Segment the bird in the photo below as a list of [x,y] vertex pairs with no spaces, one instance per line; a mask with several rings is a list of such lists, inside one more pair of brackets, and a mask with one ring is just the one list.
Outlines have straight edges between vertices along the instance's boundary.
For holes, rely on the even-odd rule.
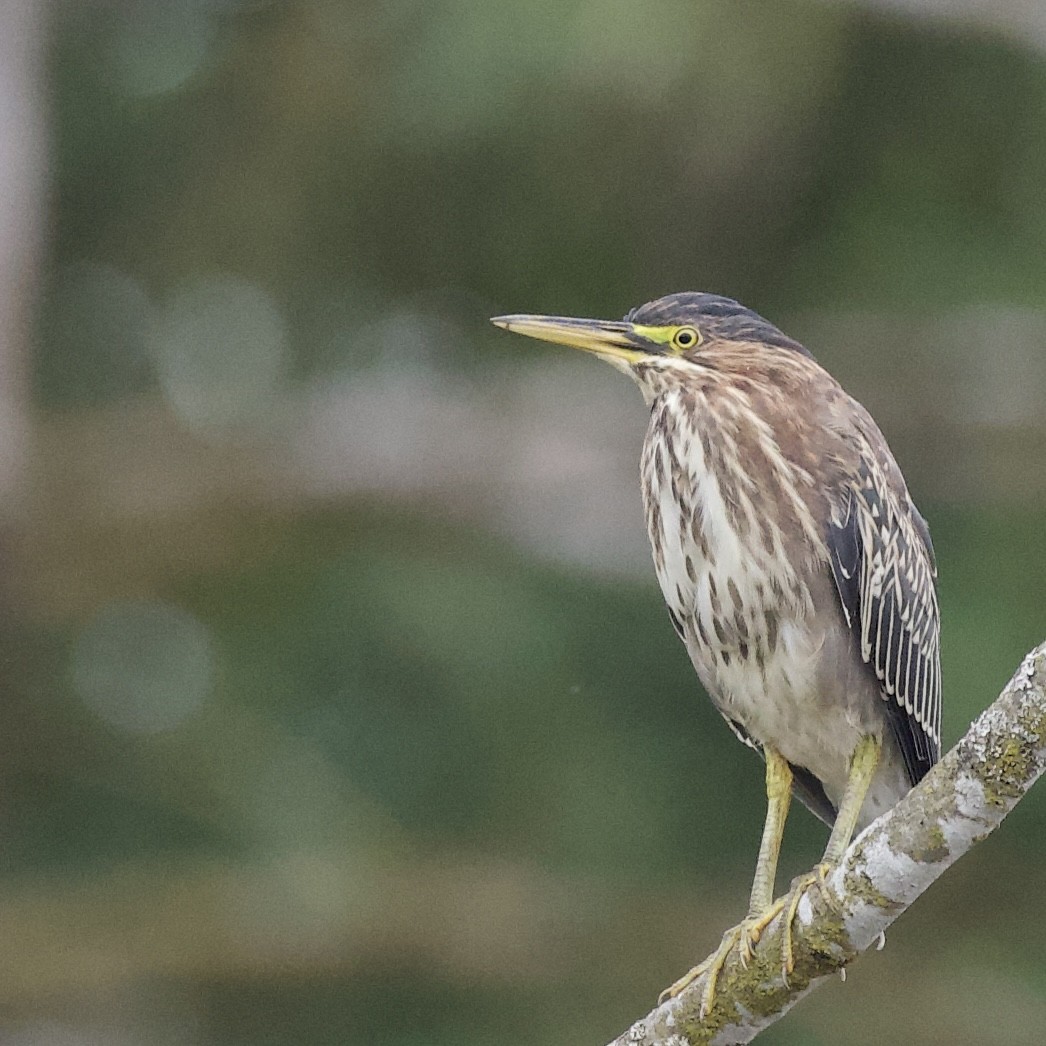
[[[855,834],[897,803],[939,761],[941,719],[940,624],[935,556],[927,523],[916,507],[886,439],[868,411],[819,364],[809,350],[763,317],[730,298],[703,292],[672,293],[630,310],[621,321],[523,314],[494,317],[491,322],[507,331],[588,351],[634,379],[650,411],[640,462],[642,499],[655,572],[674,627],[710,700],[736,736],[765,759],[766,813],[746,918],[726,934],[715,953],[661,993],[663,1002],[705,974],[700,1013],[707,1016],[716,996],[718,977],[734,948],[746,965],[770,922],[783,912],[781,967],[785,980],[795,967],[791,927],[802,895],[837,866]],[[781,898],[773,900],[778,858],[792,794],[831,829],[822,860]]]

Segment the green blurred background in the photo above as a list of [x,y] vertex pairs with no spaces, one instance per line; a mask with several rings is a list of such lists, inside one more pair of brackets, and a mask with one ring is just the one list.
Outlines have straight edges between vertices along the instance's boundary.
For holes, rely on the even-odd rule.
[[[1046,630],[1046,13],[1027,3],[553,0],[139,0],[10,0],[1,48],[0,273],[4,696],[0,717],[0,1044],[378,1044],[382,1046],[603,1043],[620,1032],[743,913],[763,812],[761,763],[734,740],[704,697],[661,605],[645,542],[636,470],[646,414],[636,389],[597,361],[501,335],[485,322],[495,312],[534,311],[613,317],[663,292],[700,288],[738,297],[800,338],[879,419],[932,526],[941,573],[946,744],[955,740]],[[1043,1043],[1046,1029],[1046,788],[899,921],[886,946],[765,1033],[766,1043]],[[791,821],[780,881],[811,865],[823,847],[824,829],[802,810]]]

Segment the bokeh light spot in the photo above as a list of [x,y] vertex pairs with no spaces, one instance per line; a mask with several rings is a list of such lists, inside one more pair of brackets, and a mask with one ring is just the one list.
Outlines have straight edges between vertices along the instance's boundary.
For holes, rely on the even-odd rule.
[[214,652],[209,630],[192,615],[174,606],[158,602],[138,601],[109,604],[93,619],[78,637],[72,655],[72,682],[75,692],[93,711],[114,726],[134,733],[155,733],[178,726],[202,704],[212,688],[214,675]]
[[169,404],[185,424],[194,429],[215,430],[265,419],[279,397],[287,367],[287,341],[284,317],[269,296],[256,285],[234,276],[219,274],[197,280],[177,291],[160,311],[151,333],[150,344],[162,387]]

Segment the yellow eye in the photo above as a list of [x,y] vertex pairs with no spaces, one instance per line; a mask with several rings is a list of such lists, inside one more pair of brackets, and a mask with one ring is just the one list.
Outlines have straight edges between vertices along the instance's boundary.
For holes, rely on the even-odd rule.
[[700,343],[701,337],[699,333],[695,328],[689,326],[685,326],[678,329],[674,334],[672,338],[672,343],[675,348],[681,351],[686,351],[695,347]]

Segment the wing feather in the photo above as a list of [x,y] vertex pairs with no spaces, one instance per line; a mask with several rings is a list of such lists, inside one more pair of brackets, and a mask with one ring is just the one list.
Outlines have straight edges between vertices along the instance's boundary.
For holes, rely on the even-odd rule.
[[927,525],[909,500],[902,481],[889,482],[868,451],[860,455],[858,483],[848,486],[827,531],[831,567],[846,622],[855,637],[861,657],[879,682],[881,695],[887,703],[889,721],[901,749],[909,779],[916,784],[939,759],[941,712],[940,689],[939,614],[935,583],[937,570]]

